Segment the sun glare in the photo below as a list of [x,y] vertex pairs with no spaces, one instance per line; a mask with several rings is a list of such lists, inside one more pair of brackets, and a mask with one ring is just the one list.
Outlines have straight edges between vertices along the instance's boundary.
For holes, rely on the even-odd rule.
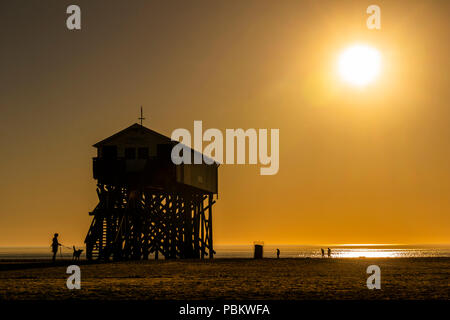
[[341,54],[338,61],[338,70],[342,79],[352,85],[361,87],[370,83],[376,79],[380,72],[381,64],[381,56],[378,50],[366,45],[355,45],[344,50]]

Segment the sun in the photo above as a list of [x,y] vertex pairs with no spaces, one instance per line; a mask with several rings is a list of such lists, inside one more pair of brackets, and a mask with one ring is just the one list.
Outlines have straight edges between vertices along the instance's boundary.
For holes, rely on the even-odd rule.
[[338,71],[341,78],[345,81],[352,85],[360,87],[365,86],[374,81],[379,75],[381,67],[381,55],[378,50],[370,46],[358,44],[359,45],[354,45],[344,50],[340,55],[338,61]]

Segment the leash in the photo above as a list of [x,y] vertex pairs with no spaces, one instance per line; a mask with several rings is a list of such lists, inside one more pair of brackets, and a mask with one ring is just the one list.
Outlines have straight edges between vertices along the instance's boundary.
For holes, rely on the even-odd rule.
[[62,251],[62,247],[64,247],[64,248],[69,250],[73,250],[73,248],[71,247],[66,246],[62,244],[61,243],[59,247],[60,251],[59,249],[60,253],[60,257],[63,258]]
[[64,245],[62,244],[61,243],[61,247],[63,247],[67,249],[72,250],[72,248]]
[[62,247],[66,248],[67,249],[72,250],[72,248],[64,245],[62,244],[60,244],[59,248],[60,246],[60,257],[63,258],[62,251]]

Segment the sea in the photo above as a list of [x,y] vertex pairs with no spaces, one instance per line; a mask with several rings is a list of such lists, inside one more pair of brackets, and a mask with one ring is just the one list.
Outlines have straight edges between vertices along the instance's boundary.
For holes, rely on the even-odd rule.
[[[276,258],[278,248],[280,251],[280,258],[318,258],[322,257],[321,249],[324,249],[325,257],[328,257],[328,248],[330,248],[330,256],[336,258],[409,258],[432,257],[450,257],[450,245],[359,245],[328,245],[320,246],[288,245],[263,244],[263,257],[270,258]],[[0,260],[33,260],[50,259],[52,255],[50,251],[50,247],[0,247]],[[216,245],[214,248],[216,252],[215,258],[252,258],[254,254],[254,244],[247,245]],[[68,247],[62,247],[60,251],[57,255],[58,258],[72,258],[72,249]],[[84,249],[82,246],[77,248]],[[148,257],[151,259],[152,255]]]

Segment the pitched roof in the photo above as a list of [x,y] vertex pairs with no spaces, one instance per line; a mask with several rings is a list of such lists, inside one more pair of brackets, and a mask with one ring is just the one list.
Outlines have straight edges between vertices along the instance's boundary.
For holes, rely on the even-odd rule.
[[[179,142],[174,141],[170,138],[155,131],[141,125],[137,123],[134,123],[134,124],[116,133],[111,136],[100,141],[94,144],[93,147],[94,147],[98,148],[114,139],[126,134],[131,131],[137,132],[136,131],[146,134],[150,134],[156,136],[161,139],[166,141],[166,143],[171,143],[176,144]],[[200,152],[193,149],[189,147],[186,147],[196,153],[202,154],[204,158],[212,159],[204,155]],[[216,162],[217,165],[220,165],[220,163]]]
[[162,139],[167,140],[167,143],[170,143],[172,141],[170,138],[150,129],[140,125],[141,124],[134,123],[134,124],[116,133],[109,137],[98,142],[93,145],[93,147],[99,147],[108,142],[131,131],[140,131],[145,134],[151,134],[157,136]]

